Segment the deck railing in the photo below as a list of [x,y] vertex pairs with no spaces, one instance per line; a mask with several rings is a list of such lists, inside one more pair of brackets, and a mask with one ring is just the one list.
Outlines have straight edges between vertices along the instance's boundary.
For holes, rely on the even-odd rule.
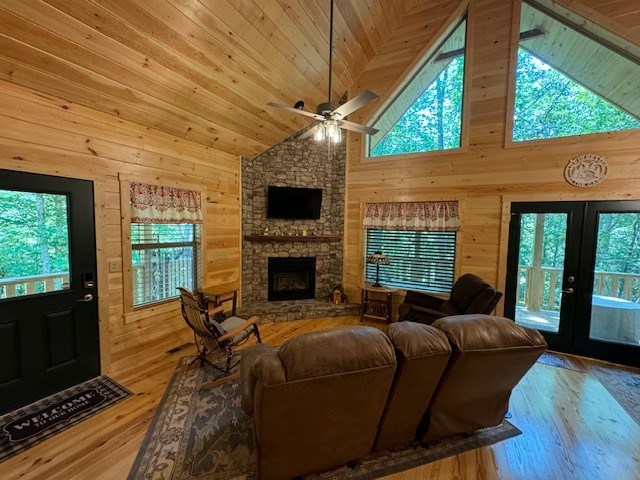
[[58,273],[47,274],[32,276],[5,278],[0,278],[0,299],[10,298],[18,296],[28,295],[53,291],[62,290],[64,284],[69,282],[69,272],[60,272]]
[[193,284],[195,275],[193,257],[181,257],[170,261],[135,264],[132,267],[133,293],[133,302],[134,306],[179,296],[176,287],[181,286],[189,288],[193,288]]
[[[516,290],[516,304],[531,309],[559,310],[562,286],[562,268],[540,268],[538,272],[534,272],[532,266],[519,265],[517,278],[518,284]],[[613,272],[595,271],[593,294],[621,298],[635,302],[640,296],[640,274]],[[538,274],[538,288],[533,287],[531,279]]]

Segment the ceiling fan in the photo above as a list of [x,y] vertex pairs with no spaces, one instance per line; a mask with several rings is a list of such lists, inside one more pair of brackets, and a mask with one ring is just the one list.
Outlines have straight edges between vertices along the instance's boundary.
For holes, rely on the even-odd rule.
[[304,139],[313,136],[315,140],[320,141],[327,139],[334,143],[340,142],[342,138],[341,128],[348,130],[372,135],[378,132],[377,129],[345,120],[346,116],[378,97],[375,93],[365,90],[352,99],[343,104],[332,102],[332,72],[333,42],[333,18],[334,0],[331,0],[330,11],[329,64],[328,98],[327,102],[321,103],[316,107],[316,113],[303,110],[304,102],[298,101],[294,107],[270,101],[267,105],[313,118],[319,123],[298,137],[298,139]]

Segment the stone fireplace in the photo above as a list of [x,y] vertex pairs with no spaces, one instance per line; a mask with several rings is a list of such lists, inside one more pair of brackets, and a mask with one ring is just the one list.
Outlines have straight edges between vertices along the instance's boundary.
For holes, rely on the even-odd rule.
[[[296,299],[326,299],[336,284],[342,283],[345,178],[346,156],[344,142],[336,145],[315,142],[311,139],[296,140],[297,134],[254,158],[242,158],[242,304],[246,307],[275,299],[269,285],[273,280],[270,271],[270,264],[275,260],[315,258],[315,273],[308,290]],[[304,187],[322,190],[322,200],[319,219],[284,219],[267,217],[268,186]],[[289,276],[281,282],[293,281],[295,277]]]
[[315,257],[270,257],[268,260],[268,301],[308,299],[315,297],[315,289],[316,261]]

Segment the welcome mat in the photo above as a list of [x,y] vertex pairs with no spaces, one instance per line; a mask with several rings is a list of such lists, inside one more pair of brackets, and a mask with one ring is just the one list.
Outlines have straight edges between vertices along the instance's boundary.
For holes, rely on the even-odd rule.
[[131,395],[131,392],[106,376],[99,376],[45,398],[0,417],[0,462],[43,441],[44,440],[97,413]]
[[[255,458],[251,420],[241,409],[239,381],[229,382],[215,388],[199,388],[203,383],[215,379],[216,373],[211,366],[184,368],[190,358],[182,358],[168,386],[129,475],[128,480],[155,479],[241,480],[255,479]],[[308,475],[305,479],[329,480],[346,479],[368,480],[408,469],[469,450],[489,445],[519,435],[521,431],[505,420],[501,425],[478,431],[470,435],[455,437],[432,445],[427,449],[420,447],[378,454],[367,458],[355,469],[339,468],[318,475]]]

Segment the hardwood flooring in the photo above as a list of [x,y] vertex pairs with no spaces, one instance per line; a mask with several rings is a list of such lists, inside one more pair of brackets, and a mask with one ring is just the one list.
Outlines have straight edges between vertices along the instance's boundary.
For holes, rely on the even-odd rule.
[[[640,478],[640,428],[587,368],[582,372],[537,363],[513,392],[511,404],[512,422],[523,431],[522,435],[492,446],[482,448],[386,477],[391,480],[462,479],[603,479],[627,480]],[[58,479],[62,480],[81,479],[125,479],[138,451],[153,415],[179,358],[192,353],[194,347],[190,345],[172,354],[165,353],[170,348],[183,345],[190,340],[189,331],[170,340],[164,338],[149,356],[110,375],[133,392],[134,396],[14,457],[0,463],[0,479]],[[263,341],[275,345],[306,331],[359,323],[357,316],[270,324],[261,326]],[[597,363],[577,358],[575,362],[584,366]]]

